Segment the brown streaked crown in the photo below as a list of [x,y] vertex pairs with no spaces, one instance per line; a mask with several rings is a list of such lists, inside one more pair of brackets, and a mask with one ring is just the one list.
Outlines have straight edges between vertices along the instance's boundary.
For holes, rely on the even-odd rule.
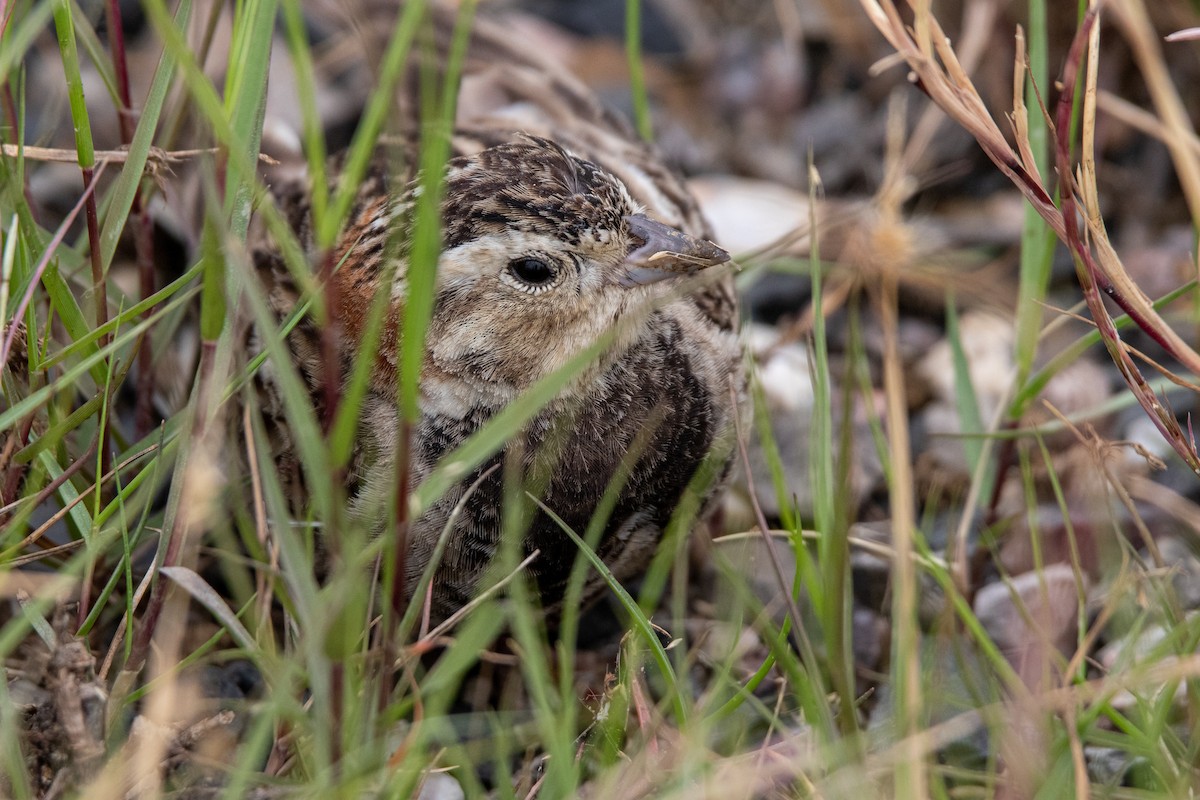
[[572,248],[584,245],[586,239],[621,230],[623,217],[638,210],[626,190],[616,178],[589,161],[574,156],[550,140],[524,135],[520,140],[491,147],[474,156],[457,158],[450,163],[443,207],[444,245],[448,250],[484,235],[509,230],[553,235]]

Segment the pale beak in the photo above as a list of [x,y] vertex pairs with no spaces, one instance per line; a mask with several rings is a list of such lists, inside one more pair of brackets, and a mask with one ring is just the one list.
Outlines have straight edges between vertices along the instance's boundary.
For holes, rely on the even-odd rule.
[[650,284],[669,278],[690,275],[729,260],[729,254],[711,242],[690,237],[664,224],[639,214],[625,217],[629,232],[634,241],[634,246],[627,255],[617,281],[621,285],[627,287]]

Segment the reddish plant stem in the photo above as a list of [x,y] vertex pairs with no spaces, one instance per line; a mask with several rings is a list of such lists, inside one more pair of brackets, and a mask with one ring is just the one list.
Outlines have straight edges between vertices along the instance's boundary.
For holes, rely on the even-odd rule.
[[[93,167],[81,167],[85,193],[84,210],[88,236],[90,261],[92,273],[93,289],[95,295],[97,328],[107,324],[107,293],[104,269],[101,259],[100,234],[97,208],[94,193],[96,175]],[[101,348],[109,343],[109,334],[104,334],[99,341]]]
[[[108,308],[105,272],[101,259],[100,234],[94,188],[97,176],[95,170],[90,166],[81,168],[86,196],[84,203],[85,218],[87,227],[90,260],[96,309],[96,327],[103,327],[108,321]],[[109,431],[105,431],[104,441],[100,449],[101,474],[108,472],[111,465],[111,452]],[[104,333],[97,342],[102,349],[110,343],[110,334]]]
[[389,603],[391,618],[385,612],[379,631],[380,648],[383,667],[380,677],[379,709],[383,711],[389,701],[395,682],[391,665],[395,663],[398,647],[394,638],[397,624],[403,617],[407,602],[405,582],[410,527],[409,496],[411,488],[411,444],[413,432],[413,423],[402,415],[397,446],[397,462],[398,472],[396,492],[396,509],[395,546],[392,565],[392,583]]
[[[1120,303],[1119,294],[1107,280],[1094,258],[1079,229],[1071,154],[1070,126],[1077,75],[1092,26],[1097,19],[1094,8],[1085,17],[1072,43],[1063,72],[1063,87],[1056,112],[1056,157],[1061,189],[1062,217],[1066,243],[1074,255],[1077,275],[1093,320],[1110,355],[1135,397],[1164,437],[1193,471],[1200,475],[1200,457],[1189,437],[1185,436],[1174,416],[1168,413],[1149,386],[1124,345],[1103,301],[1102,292]],[[1175,355],[1175,349],[1161,337],[1149,322],[1131,314],[1142,330],[1149,334],[1169,352]]]
[[[138,439],[146,436],[155,425],[153,417],[154,365],[152,341],[149,328],[144,336],[139,340],[137,381],[135,407],[135,432]],[[131,213],[135,214],[134,233],[135,250],[139,276],[139,291],[143,300],[153,295],[156,289],[153,236],[153,224],[138,192],[134,198]],[[150,307],[143,314],[143,319],[147,319],[156,312],[157,307]]]
[[[914,84],[973,136],[988,157],[1013,183],[1063,242],[1072,247],[1066,227],[1066,215],[1056,206],[1043,186],[1026,168],[1005,141],[982,130],[966,111],[949,101],[943,91],[931,91],[930,86],[918,73],[933,61],[917,62],[913,53],[921,48],[908,31],[906,46],[896,45],[918,74]],[[1162,334],[1157,321],[1151,318],[1100,270],[1093,259],[1091,265],[1094,280],[1100,290],[1110,297],[1134,322],[1142,331],[1176,359],[1195,370],[1198,362],[1195,354],[1186,350],[1186,346]],[[1085,16],[1079,30],[1086,36],[1096,19],[1096,9],[1091,9]],[[1059,114],[1057,136],[1070,136],[1070,115],[1064,120]],[[1065,84],[1063,96],[1073,99],[1075,88],[1073,78],[1078,70],[1072,69],[1072,82]]]
[[[996,458],[997,470],[983,525],[990,527],[998,521],[997,513],[1003,487],[1009,471],[1015,465],[1015,438],[1006,438],[1000,442]],[[1018,420],[1008,419],[1002,425],[1002,431],[1011,431],[1017,428]]]
[[280,721],[276,725],[272,746],[268,756],[266,764],[262,773],[270,777],[281,777],[291,760],[292,738],[293,729],[290,723],[286,721]]
[[402,616],[406,605],[405,584],[405,573],[407,557],[407,543],[410,526],[409,497],[411,486],[411,444],[413,432],[413,422],[406,418],[402,418],[400,424],[399,439],[397,449],[398,476],[396,498],[397,523],[396,528],[396,546],[393,563],[393,583],[391,595],[391,608],[397,619]]
[[327,435],[332,428],[340,400],[340,369],[341,361],[338,355],[338,341],[340,332],[337,321],[337,310],[340,305],[337,285],[332,279],[335,262],[333,251],[328,251],[321,260],[318,275],[324,297],[325,319],[320,331],[321,364],[322,372],[321,378],[323,399],[322,429]]
[[[25,464],[15,464],[10,462],[6,477],[5,484],[0,501],[6,506],[15,501],[27,468]],[[31,413],[22,422],[16,447],[24,447],[28,442],[28,438],[31,431],[35,415]],[[0,525],[5,520],[0,517]]]
[[122,140],[127,144],[132,140],[134,131],[132,108],[122,16],[118,0],[107,0],[106,13],[110,47],[112,51],[113,61],[118,94],[122,107],[119,111],[119,117]]
[[[121,107],[118,111],[122,143],[127,146],[132,142],[136,126],[136,117],[132,105],[123,22],[119,0],[107,0],[106,9],[110,45]],[[139,289],[142,299],[152,296],[156,288],[154,262],[152,223],[140,190],[133,197],[130,213],[133,220],[135,252],[139,275]],[[148,336],[140,342],[137,353],[138,365],[134,420],[136,436],[140,438],[148,434],[154,425],[152,406],[154,383],[153,347]],[[143,315],[144,320],[155,312],[155,308],[148,308]]]

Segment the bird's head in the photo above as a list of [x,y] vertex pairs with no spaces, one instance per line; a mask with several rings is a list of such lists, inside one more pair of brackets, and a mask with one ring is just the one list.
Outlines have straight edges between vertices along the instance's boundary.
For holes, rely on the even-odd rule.
[[648,217],[616,176],[544,139],[525,137],[450,163],[443,207],[443,251],[439,260],[436,303],[427,345],[433,368],[470,381],[520,388],[551,372],[611,329],[627,342],[636,335],[655,296],[671,289],[671,280],[728,260],[726,252],[708,242],[690,237]]
[[[729,260],[726,252],[709,242],[693,238],[648,217],[618,178],[591,162],[575,156],[549,140],[524,136],[517,140],[452,160],[448,166],[442,210],[443,242],[438,262],[434,311],[427,336],[426,378],[445,377],[496,392],[498,399],[550,373],[609,331],[616,331],[615,349],[637,337],[655,298],[671,290],[672,280]],[[344,283],[340,295],[355,302],[379,274],[371,259],[350,259],[336,280]],[[365,209],[356,239],[361,247],[365,230],[386,228],[409,216],[381,203]],[[343,322],[360,316],[365,303],[338,311]],[[392,292],[400,302],[404,275]],[[394,348],[384,344],[380,357]]]

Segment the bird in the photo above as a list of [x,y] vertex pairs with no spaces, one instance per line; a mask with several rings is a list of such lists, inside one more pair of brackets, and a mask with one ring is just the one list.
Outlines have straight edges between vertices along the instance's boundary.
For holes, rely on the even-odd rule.
[[[440,207],[442,236],[419,390],[419,419],[411,428],[409,486],[417,486],[454,449],[534,385],[603,337],[612,337],[606,349],[501,448],[408,522],[404,584],[411,595],[448,528],[429,592],[429,614],[443,620],[470,602],[491,581],[501,542],[506,462],[516,464],[545,507],[582,535],[614,475],[629,470],[595,550],[618,580],[627,581],[645,569],[697,470],[707,463],[713,473],[700,498],[701,517],[712,509],[730,472],[734,419],[742,410],[746,380],[729,255],[717,245],[685,183],[621,116],[609,110],[580,82],[515,45],[503,28],[480,19],[471,31]],[[399,132],[381,143],[332,250],[320,254],[314,244],[310,177],[302,175],[273,182],[270,193],[310,260],[336,264],[323,287],[335,344],[312,316],[303,319],[288,335],[288,349],[318,409],[325,400],[328,375],[345,382],[364,341],[368,308],[384,281],[391,281],[387,323],[371,365],[349,476],[352,512],[360,519],[384,519],[396,496],[398,327],[402,318],[409,226],[421,184],[413,156],[420,133],[416,78],[398,89]],[[522,555],[537,554],[527,567],[545,614],[558,613],[578,549],[543,508],[534,508],[521,538]],[[305,298],[266,227],[256,222],[249,247],[255,272],[278,319],[289,318]],[[279,386],[269,360],[257,377],[277,462],[300,474]],[[453,15],[434,12],[437,46],[420,51],[441,69]],[[604,582],[593,573],[584,587],[585,602],[603,594]]]

